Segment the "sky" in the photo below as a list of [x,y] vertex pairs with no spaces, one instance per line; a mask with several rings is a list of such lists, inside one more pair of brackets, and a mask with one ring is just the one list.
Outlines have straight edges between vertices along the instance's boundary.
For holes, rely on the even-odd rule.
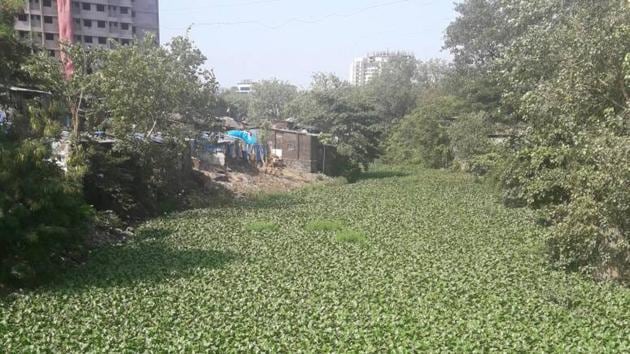
[[425,60],[433,58],[449,59],[449,53],[442,50],[445,29],[455,17],[453,0],[204,0],[160,0],[160,35],[162,43],[167,43],[172,37],[185,34],[190,26],[190,37],[207,57],[207,67],[213,70],[221,86],[227,88],[245,79],[256,80],[275,78],[290,82],[302,88],[307,88],[313,74],[319,72],[334,73],[347,81],[353,59],[374,51],[387,50],[402,50],[414,53],[418,59]]

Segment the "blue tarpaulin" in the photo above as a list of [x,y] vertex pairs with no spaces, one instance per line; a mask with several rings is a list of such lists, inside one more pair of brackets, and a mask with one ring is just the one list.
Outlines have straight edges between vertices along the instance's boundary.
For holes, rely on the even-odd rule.
[[254,145],[257,143],[257,139],[250,133],[246,131],[237,130],[227,131],[227,135],[232,137],[237,138],[243,141],[248,145]]

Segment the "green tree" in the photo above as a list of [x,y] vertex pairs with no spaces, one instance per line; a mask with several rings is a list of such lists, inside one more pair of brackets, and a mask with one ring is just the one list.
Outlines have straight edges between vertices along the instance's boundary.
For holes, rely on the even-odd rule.
[[458,159],[467,160],[479,155],[487,154],[491,149],[491,143],[489,136],[492,132],[491,128],[487,121],[487,115],[483,112],[477,112],[462,115],[458,117],[454,123],[448,129],[448,135],[450,140],[454,155]]
[[9,89],[11,86],[18,85],[24,82],[28,74],[20,69],[23,61],[29,54],[29,48],[24,45],[17,40],[14,34],[13,26],[15,18],[23,2],[18,0],[0,0],[0,96],[0,105],[6,104],[10,95]]
[[[68,255],[80,250],[90,218],[90,209],[83,201],[79,188],[65,177],[63,173],[51,160],[50,141],[58,132],[59,125],[54,118],[59,114],[59,105],[49,98],[38,98],[24,103],[16,107],[10,119],[10,125],[0,125],[0,206],[0,292],[7,285],[20,286],[31,285],[56,271],[57,267]],[[18,84],[30,87],[35,84],[19,65],[29,60],[30,53],[15,38],[12,30],[15,14],[22,2],[1,0],[0,5],[0,55],[2,61],[0,68],[0,87],[7,95],[0,94],[0,104],[12,104],[6,88]]]
[[79,45],[63,45],[62,49],[67,57],[73,62],[74,70],[72,75],[68,77],[64,72],[63,65],[58,59],[51,57],[43,52],[31,57],[24,65],[24,70],[29,72],[39,87],[52,93],[54,100],[64,103],[67,110],[71,114],[73,139],[77,141],[83,131],[89,129],[87,118],[94,115],[94,110],[89,101],[95,99],[95,92],[96,78],[94,74],[99,59],[102,55],[102,49],[94,48],[89,49]]
[[628,150],[628,54],[630,50],[630,5],[625,1],[572,1],[538,0],[525,2],[516,0],[467,0],[456,6],[460,16],[448,28],[446,46],[454,55],[458,72],[453,81],[456,93],[467,100],[475,110],[484,110],[490,113],[490,119],[524,123],[525,127],[511,144],[514,149],[503,177],[504,199],[510,204],[525,205],[541,210],[545,220],[553,228],[549,240],[549,253],[555,264],[568,269],[580,269],[595,274],[613,274],[618,277],[629,274],[630,252],[628,230],[629,210],[628,171],[622,167],[630,164]]
[[420,99],[418,108],[412,113],[402,119],[393,129],[386,143],[385,161],[392,163],[410,163],[421,164],[433,168],[444,168],[449,166],[453,158],[451,143],[448,133],[448,127],[465,111],[466,103],[456,97],[446,95],[439,90],[426,92]]
[[210,130],[214,123],[214,111],[217,100],[216,93],[217,85],[213,72],[203,69],[206,59],[187,37],[177,37],[164,47],[156,46],[154,38],[149,36],[131,46],[119,46],[112,50],[103,52],[99,66],[97,94],[100,99],[100,110],[110,118],[111,129],[123,140],[134,132],[149,136],[158,131],[174,137],[192,133],[196,129]]
[[248,119],[249,115],[251,100],[251,94],[246,94],[240,93],[233,90],[229,90],[220,94],[219,98],[224,106],[219,109],[219,115],[232,117],[239,121],[243,121]]
[[382,72],[367,83],[363,90],[368,99],[373,103],[382,119],[384,125],[388,127],[395,122],[412,111],[415,106],[418,93],[418,87],[417,83],[418,73],[418,63],[415,58],[405,57],[401,57],[393,59],[384,65]]
[[302,123],[315,126],[321,129],[330,138],[328,142],[336,145],[339,153],[345,158],[342,174],[353,179],[362,168],[367,169],[369,164],[380,155],[379,143],[382,133],[379,116],[374,107],[361,95],[357,95],[355,88],[331,74],[315,74],[310,91],[299,96],[298,100],[293,102],[291,108]]
[[298,93],[297,88],[289,83],[275,79],[259,81],[253,85],[249,110],[249,118],[255,123],[259,124],[272,122],[288,118],[286,115],[288,107],[291,101],[297,97]]

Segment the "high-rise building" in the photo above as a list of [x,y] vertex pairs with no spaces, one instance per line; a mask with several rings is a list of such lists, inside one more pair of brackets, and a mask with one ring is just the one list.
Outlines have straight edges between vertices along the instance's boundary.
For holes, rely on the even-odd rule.
[[382,51],[369,54],[364,57],[356,58],[352,63],[350,75],[350,82],[354,85],[359,86],[364,85],[374,77],[380,74],[385,64],[395,58],[414,58],[414,55],[410,53],[398,51]]
[[[154,33],[159,41],[159,0],[99,0],[81,1],[59,0],[67,2],[71,6],[73,42],[92,46],[107,47],[109,38],[123,44],[128,44],[135,38],[141,38],[148,32]],[[25,0],[24,13],[19,14],[15,26],[18,36],[34,46],[46,50],[51,56],[60,57],[59,35],[60,31],[57,0]]]

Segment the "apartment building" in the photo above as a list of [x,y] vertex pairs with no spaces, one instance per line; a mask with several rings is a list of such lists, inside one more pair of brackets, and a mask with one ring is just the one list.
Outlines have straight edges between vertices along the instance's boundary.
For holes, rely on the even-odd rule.
[[[135,38],[141,38],[148,32],[154,33],[159,38],[159,0],[93,0],[89,1],[71,1],[73,24],[74,42],[92,46],[108,47],[109,38],[123,44],[128,44]],[[38,48],[45,49],[51,56],[60,57],[58,9],[56,0],[26,0],[23,14],[19,14],[15,26],[18,36]]]
[[374,77],[380,74],[385,64],[395,58],[414,58],[414,55],[410,53],[398,51],[382,51],[369,54],[364,57],[356,58],[351,65],[350,82],[354,85],[359,86],[364,85]]
[[249,80],[245,80],[240,82],[234,87],[234,88],[237,93],[244,94],[251,94],[253,91],[253,85],[254,85],[253,81]]

